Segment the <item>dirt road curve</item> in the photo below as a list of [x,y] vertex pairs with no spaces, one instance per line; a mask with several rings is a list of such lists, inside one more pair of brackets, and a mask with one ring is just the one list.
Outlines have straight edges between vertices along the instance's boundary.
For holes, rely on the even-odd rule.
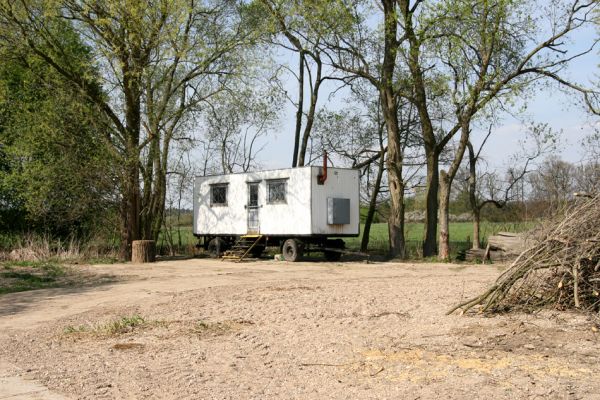
[[583,315],[547,311],[534,315],[515,314],[492,317],[443,315],[452,304],[478,293],[497,277],[500,267],[441,264],[284,263],[272,261],[248,262],[240,264],[198,259],[145,265],[122,265],[79,267],[94,273],[116,275],[116,282],[100,286],[86,285],[79,288],[45,290],[0,296],[0,399],[366,399],[507,398],[600,399],[599,337],[593,322]]

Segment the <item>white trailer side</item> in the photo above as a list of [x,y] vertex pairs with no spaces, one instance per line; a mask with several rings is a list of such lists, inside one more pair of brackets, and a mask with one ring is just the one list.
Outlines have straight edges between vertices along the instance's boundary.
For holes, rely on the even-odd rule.
[[[328,168],[328,178],[322,185],[318,183],[318,176],[323,172],[321,167],[309,166],[305,167],[202,177],[196,178],[194,188],[194,235],[236,236],[248,234],[249,186],[255,184],[258,190],[257,209],[259,223],[258,233],[269,236],[304,236],[317,235],[340,236],[355,236],[359,234],[359,171],[350,169]],[[347,223],[337,224],[328,223],[328,198],[349,199],[349,219]],[[269,201],[269,186],[273,182],[285,182],[285,201],[279,202]],[[226,204],[211,204],[211,191],[214,186],[226,187]]]

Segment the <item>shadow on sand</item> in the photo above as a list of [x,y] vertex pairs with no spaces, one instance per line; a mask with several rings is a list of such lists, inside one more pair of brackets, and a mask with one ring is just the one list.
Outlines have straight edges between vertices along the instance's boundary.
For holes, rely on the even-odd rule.
[[60,282],[51,288],[34,289],[25,291],[21,291],[0,295],[0,317],[4,316],[17,314],[40,303],[57,297],[81,294],[82,293],[100,290],[106,290],[114,284],[123,282],[132,278],[111,275],[107,274],[96,274],[88,272],[76,271],[66,281]]

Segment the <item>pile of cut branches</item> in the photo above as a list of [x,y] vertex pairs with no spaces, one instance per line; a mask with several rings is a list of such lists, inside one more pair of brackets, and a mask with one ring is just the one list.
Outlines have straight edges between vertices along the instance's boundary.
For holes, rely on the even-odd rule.
[[531,243],[536,243],[523,252],[486,292],[452,308],[448,314],[460,309],[464,312],[477,306],[481,312],[493,312],[517,309],[528,311],[550,306],[560,309],[573,308],[596,312],[600,311],[600,194],[584,198],[578,198],[537,230]]

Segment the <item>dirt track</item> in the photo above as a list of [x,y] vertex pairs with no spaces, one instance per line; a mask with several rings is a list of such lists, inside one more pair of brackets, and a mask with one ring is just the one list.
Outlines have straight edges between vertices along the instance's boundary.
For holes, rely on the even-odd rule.
[[[448,308],[461,299],[478,293],[498,275],[499,267],[422,264],[287,263],[266,261],[238,264],[198,259],[185,261],[157,263],[151,266],[129,265],[82,267],[94,272],[117,275],[120,281],[109,285],[19,293],[0,297],[0,399],[51,398],[100,398],[281,399],[482,398],[515,398],[600,399],[599,337],[590,321],[582,315],[547,312],[535,315],[518,314],[493,317],[444,315]],[[146,322],[122,332],[105,333],[97,328],[117,319],[138,315]],[[33,384],[30,394],[14,396],[19,381]],[[39,391],[43,384],[53,393]]]

